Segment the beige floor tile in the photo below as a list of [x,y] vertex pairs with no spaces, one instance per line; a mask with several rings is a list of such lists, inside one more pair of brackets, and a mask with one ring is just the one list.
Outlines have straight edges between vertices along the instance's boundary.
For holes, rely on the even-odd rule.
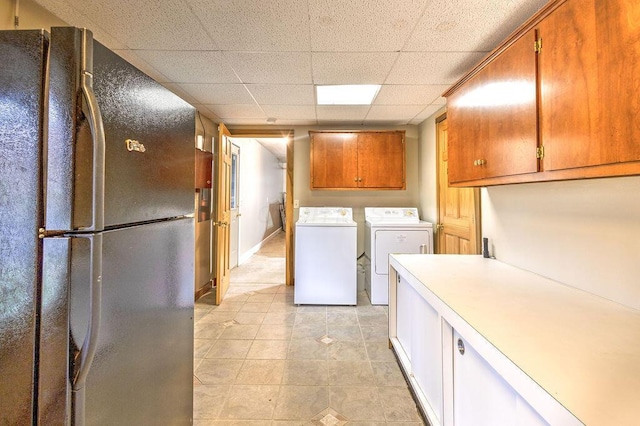
[[343,326],[334,324],[328,324],[328,335],[332,338],[343,341],[358,341],[362,342],[363,338],[360,328],[358,325]]
[[378,391],[387,421],[420,421],[421,419],[416,407],[416,405],[407,387],[380,387]]
[[195,338],[194,341],[194,359],[200,358],[204,358],[207,353],[211,348],[216,340],[210,339],[199,339]]
[[231,387],[229,386],[194,385],[194,390],[193,401],[194,405],[193,414],[194,419],[217,419]]
[[250,340],[254,339],[259,329],[260,325],[250,324],[238,324],[227,327],[220,336],[219,339],[229,339],[236,340],[241,339],[245,340],[249,339]]
[[207,306],[201,305],[204,307],[198,307],[197,304],[194,308],[194,323],[196,323],[212,310],[212,306]]
[[329,387],[330,399],[330,407],[351,421],[357,420],[364,421],[385,421],[385,415],[380,403],[377,391],[374,387]]
[[368,358],[372,361],[397,362],[392,349],[389,348],[388,340],[386,341],[365,341],[365,345],[368,353]]
[[274,324],[262,324],[255,338],[262,340],[290,340],[293,328],[293,326],[282,325]]
[[203,359],[199,366],[195,370],[195,375],[204,385],[216,385],[233,384],[240,369],[243,363],[243,360],[227,359]]
[[361,326],[388,326],[388,319],[387,315],[383,313],[369,314],[364,314],[358,313],[358,319]]
[[318,312],[302,312],[298,310],[295,320],[295,325],[309,325],[326,324],[326,313]]
[[389,341],[388,333],[388,329],[386,323],[384,325],[372,326],[361,326],[362,335],[365,341]]
[[234,318],[237,312],[233,311],[218,311],[213,309],[198,322],[198,326],[209,323],[223,323]]
[[265,426],[265,424],[269,424],[268,421],[262,420],[201,420],[197,421],[195,419],[192,426]]
[[374,378],[377,386],[382,387],[392,386],[397,387],[404,387],[408,386],[398,364],[395,362],[371,362]]
[[300,339],[298,340],[291,340],[287,358],[290,359],[305,359],[326,360],[328,357],[328,346],[313,339]]
[[240,308],[240,312],[266,313],[269,309],[271,304],[269,303],[246,303]]
[[215,323],[203,323],[204,319],[194,326],[194,338],[201,339],[215,339],[219,338],[226,328],[226,327],[221,324]]
[[297,311],[300,313],[321,313],[326,314],[327,310],[327,307],[323,305],[302,305],[297,307]]
[[364,343],[363,341],[337,341],[329,346],[328,360],[349,361],[367,361],[367,354]]
[[368,361],[338,361],[328,360],[329,372],[329,384],[336,386],[362,386],[366,385],[370,386],[374,386],[375,382],[372,369]]
[[288,303],[283,303],[273,302],[268,309],[268,312],[297,312],[297,308],[293,305]]
[[252,343],[252,340],[217,340],[213,345],[205,357],[207,359],[244,359],[246,356]]
[[267,312],[264,318],[263,324],[288,325],[294,326],[293,325],[295,321],[296,312]]
[[256,293],[252,295],[251,295],[247,301],[247,303],[271,303],[275,297],[275,293]]
[[235,384],[253,384],[257,385],[262,384],[280,384],[282,380],[285,364],[285,360],[253,360],[249,359],[244,361],[236,380]]
[[240,311],[235,315],[234,320],[240,324],[262,324],[266,314],[265,312],[246,312]]
[[220,419],[242,419],[253,420],[272,419],[273,412],[277,402],[278,392],[280,387],[276,385],[236,385],[232,386],[227,399],[220,413]]
[[326,335],[327,331],[326,323],[306,323],[304,324],[295,324],[293,328],[291,339],[293,340],[306,339],[316,339]]
[[227,301],[225,300],[221,303],[215,309],[215,311],[220,312],[228,311],[232,311],[236,312],[243,306],[244,302],[237,302]]
[[283,384],[294,385],[311,385],[315,386],[320,385],[328,385],[328,365],[326,360],[304,360],[288,359],[285,364],[282,382]]
[[252,345],[247,355],[247,359],[286,359],[290,342],[287,340],[254,340]]
[[347,307],[348,311],[339,311],[327,310],[327,324],[330,326],[334,325],[339,326],[359,326],[357,317],[356,310],[352,308],[348,308]]
[[293,419],[307,420],[311,418],[320,412],[329,407],[329,396],[327,387],[315,386],[281,386],[277,405],[272,418],[280,420]]

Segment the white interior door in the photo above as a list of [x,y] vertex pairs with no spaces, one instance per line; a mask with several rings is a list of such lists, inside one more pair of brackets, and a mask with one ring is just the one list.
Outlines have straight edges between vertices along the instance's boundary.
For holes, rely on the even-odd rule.
[[234,144],[232,144],[231,161],[231,178],[230,187],[231,191],[230,195],[231,217],[230,244],[230,268],[234,268],[238,265],[239,253],[239,219],[241,215],[239,211],[239,174],[240,148]]

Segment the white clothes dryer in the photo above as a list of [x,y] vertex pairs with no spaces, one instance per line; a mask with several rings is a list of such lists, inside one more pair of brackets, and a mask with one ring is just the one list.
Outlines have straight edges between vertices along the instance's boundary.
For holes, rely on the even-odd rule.
[[301,207],[295,230],[295,265],[294,304],[345,305],[357,305],[357,223],[353,221],[351,208],[333,207]]
[[431,222],[420,221],[417,208],[392,208],[366,207],[365,212],[365,254],[364,258],[365,276],[365,289],[373,305],[388,305],[388,287],[389,253],[433,253],[433,231]]

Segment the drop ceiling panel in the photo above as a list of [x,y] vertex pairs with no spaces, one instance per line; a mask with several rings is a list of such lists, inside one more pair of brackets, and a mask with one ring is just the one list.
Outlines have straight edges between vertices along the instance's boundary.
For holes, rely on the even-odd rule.
[[444,107],[444,105],[429,105],[422,111],[413,118],[410,122],[410,124],[418,125],[419,124],[423,121],[431,116],[438,111]]
[[312,84],[311,75],[311,71],[310,54],[305,52],[225,52],[224,54],[242,81],[246,83],[287,84]]
[[156,69],[176,83],[240,83],[239,78],[235,74],[233,70],[221,53],[216,51],[178,51],[156,50],[139,50],[135,53],[142,58]]
[[201,104],[218,105],[250,104],[255,103],[243,84],[179,84],[181,88]]
[[424,109],[424,107],[419,105],[413,105],[391,106],[383,105],[379,106],[373,105],[366,116],[364,121],[398,121],[403,123],[407,123],[414,117]]
[[69,25],[81,28],[87,28],[91,30],[94,36],[94,39],[99,41],[106,46],[108,46],[112,49],[126,49],[127,45],[122,42],[118,39],[110,34],[98,24],[101,20],[100,15],[91,15],[87,14],[82,10],[76,8],[66,0],[34,0],[36,2]]
[[117,0],[101,1],[67,0],[70,5],[85,15],[99,19],[101,26],[112,36],[131,49],[150,49],[183,50],[187,47],[191,50],[215,50],[216,46],[213,41],[200,25],[195,21],[192,12],[181,2],[168,1],[154,2],[139,0]]
[[278,122],[283,119],[308,120],[315,120],[316,118],[315,106],[268,105],[260,105],[268,117],[276,118]]
[[413,29],[425,6],[426,1],[416,0],[371,0],[355,1],[333,0],[309,0],[309,9],[312,51],[387,51],[391,52],[400,50]]
[[516,0],[508,2],[497,0],[470,1],[460,0],[439,0],[426,10],[415,30],[405,47],[406,51],[491,51],[510,33],[548,1],[546,0]]
[[264,123],[267,117],[261,109],[255,104],[239,104],[235,105],[207,105],[209,110],[226,122],[227,120],[234,119],[256,119],[258,123]]
[[312,52],[313,76],[313,80],[315,84],[382,84],[392,67],[398,56],[397,52],[369,52],[365,53],[355,52]]
[[199,20],[207,31],[214,39],[221,50],[249,51],[309,51],[308,12],[306,2],[295,0],[273,0],[252,2],[244,0],[187,0]]
[[320,121],[346,121],[350,122],[357,121],[363,121],[370,107],[368,106],[317,106],[316,109],[317,119]]
[[163,82],[162,85],[189,103],[193,105],[198,103],[198,101],[186,92],[177,84],[168,82]]
[[115,53],[128,62],[136,67],[143,72],[157,81],[161,83],[170,82],[171,78],[165,75],[142,58],[134,51],[128,50],[114,50]]
[[431,103],[450,87],[449,85],[383,85],[374,101],[374,105],[423,105]]
[[486,53],[470,52],[401,52],[398,60],[392,69],[386,83],[391,84],[430,84],[449,85],[455,83],[466,72],[486,55]]
[[191,104],[203,115],[208,118],[215,122],[219,122],[221,121],[219,117],[217,116],[205,105],[195,103]]
[[314,89],[314,85],[287,85],[265,84],[248,84],[247,88],[259,104],[284,105],[315,105]]

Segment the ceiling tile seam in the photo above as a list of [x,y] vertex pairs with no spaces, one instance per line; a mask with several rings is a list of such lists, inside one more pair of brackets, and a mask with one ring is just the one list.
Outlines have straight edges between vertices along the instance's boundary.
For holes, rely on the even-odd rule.
[[197,13],[195,13],[191,5],[188,0],[180,0],[186,7],[189,11],[192,16],[195,20],[200,26],[203,31],[209,38],[215,48],[214,50],[220,51],[219,44],[214,36],[209,32]]
[[406,50],[404,50],[407,45],[412,38],[418,27],[418,26],[422,20],[423,16],[425,15],[426,11],[430,4],[430,2],[426,0],[423,9],[415,23],[412,29],[409,33],[399,52],[403,52]]
[[[131,52],[137,59],[139,61],[143,63],[149,68],[153,70],[157,75],[162,76],[164,80],[163,82],[173,84],[174,82],[167,76],[162,72],[159,71],[156,67],[152,65],[144,59],[139,56],[136,52],[136,50],[130,49],[116,49],[112,50],[117,54],[118,51],[124,51]],[[138,68],[139,70],[139,67],[135,67]]]

